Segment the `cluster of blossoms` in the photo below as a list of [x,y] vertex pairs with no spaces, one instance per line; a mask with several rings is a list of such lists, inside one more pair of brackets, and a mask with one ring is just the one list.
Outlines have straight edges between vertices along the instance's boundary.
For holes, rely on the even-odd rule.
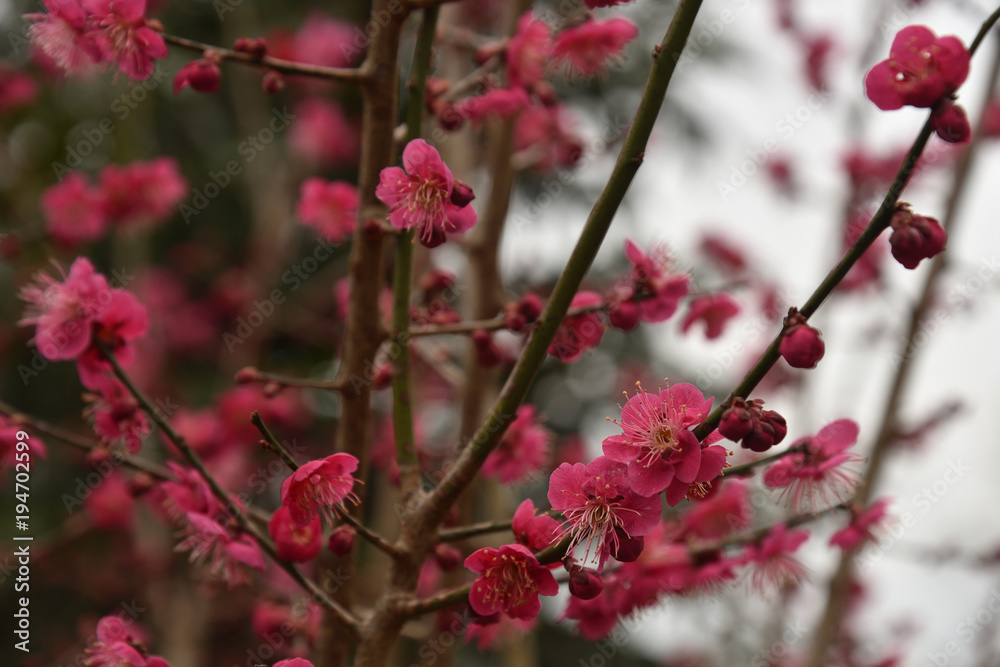
[[892,232],[889,238],[892,256],[907,269],[914,269],[924,259],[930,259],[944,250],[947,240],[947,233],[936,219],[915,214],[907,203],[899,203],[890,221]]
[[47,189],[40,200],[49,234],[58,243],[71,246],[101,238],[113,227],[121,229],[147,227],[165,221],[188,192],[188,184],[179,171],[177,163],[173,158],[162,157],[146,162],[135,162],[124,166],[108,165],[99,172],[96,185],[91,185],[84,174],[74,171],[67,174],[61,182]]
[[123,74],[134,80],[144,80],[153,73],[155,59],[167,57],[167,46],[158,31],[162,29],[158,22],[146,18],[146,0],[43,0],[48,13],[26,15],[34,23],[29,29],[29,34],[36,45],[63,70],[70,73],[79,72],[95,65],[114,63]]

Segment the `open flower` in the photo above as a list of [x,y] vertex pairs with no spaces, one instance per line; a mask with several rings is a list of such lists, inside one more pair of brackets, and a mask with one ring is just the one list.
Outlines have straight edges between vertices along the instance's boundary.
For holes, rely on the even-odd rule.
[[884,522],[887,517],[886,508],[888,504],[888,499],[880,499],[866,509],[860,510],[852,508],[852,517],[848,526],[834,534],[829,541],[832,546],[837,546],[846,551],[853,549],[868,540],[874,539],[874,529]]
[[476,211],[465,201],[462,206],[452,202],[457,183],[437,151],[420,138],[410,142],[403,151],[403,167],[389,167],[382,170],[379,184],[376,188],[376,196],[389,207],[389,222],[398,229],[416,228],[416,234],[421,243],[429,247],[434,247],[444,241],[446,232],[463,232],[472,228],[477,220]]
[[648,254],[644,252],[630,240],[626,240],[625,252],[631,264],[631,276],[634,288],[643,298],[638,303],[640,319],[647,322],[661,322],[672,316],[676,311],[681,300],[687,295],[689,288],[689,276],[671,269],[671,260],[666,248],[662,246],[655,246]]
[[[604,333],[604,326],[600,314],[595,311],[566,316],[561,324],[547,352],[564,363],[571,363],[580,359],[585,351],[599,345]],[[591,308],[603,305],[604,299],[599,294],[588,291],[581,291],[575,295],[570,305],[570,311],[577,309]]]
[[682,323],[682,332],[686,333],[696,321],[704,321],[706,337],[711,340],[717,338],[721,335],[728,320],[740,313],[740,307],[734,298],[724,292],[696,297],[690,304],[688,312]]
[[789,531],[786,525],[779,524],[757,543],[747,546],[746,558],[751,567],[750,585],[753,590],[762,591],[775,587],[783,588],[796,586],[806,575],[805,567],[791,555],[808,539],[809,534],[806,530]]
[[630,20],[620,17],[614,17],[606,20],[589,19],[579,25],[562,30],[555,38],[554,58],[557,62],[566,63],[571,74],[576,74],[586,78],[606,74],[608,62],[621,62],[623,58],[622,53],[626,45],[638,36],[638,27]]
[[623,434],[607,437],[603,443],[604,454],[611,459],[628,465],[628,475],[631,486],[639,495],[652,495],[661,492],[676,478],[685,485],[694,482],[701,466],[702,451],[701,444],[689,427],[698,424],[710,412],[713,398],[706,399],[699,389],[690,384],[683,383],[661,390],[658,394],[645,392],[640,386],[623,408],[619,425],[623,430]]
[[872,67],[865,78],[866,94],[881,110],[894,110],[906,105],[922,108],[931,108],[942,98],[952,94],[965,80],[969,73],[970,55],[959,39],[953,36],[936,37],[933,32],[924,26],[907,26],[897,34],[891,46],[889,58]]
[[662,505],[658,495],[647,496],[637,493],[630,484],[626,465],[601,455],[586,465],[562,463],[551,475],[547,496],[553,508],[562,512],[566,518],[564,533],[572,536],[567,552],[571,554],[578,545],[585,551],[580,559],[588,567],[600,567],[609,555],[616,557],[633,542],[654,529],[659,522]]
[[501,612],[512,618],[528,620],[536,617],[542,608],[538,595],[555,596],[558,592],[558,585],[550,571],[539,563],[533,554],[524,546],[518,544],[503,545],[499,549],[483,548],[473,553],[465,561],[465,567],[479,575],[473,583],[469,595],[470,606],[478,614],[486,616]]
[[97,625],[96,635],[85,650],[86,656],[82,662],[89,667],[171,667],[164,659],[157,656],[149,656],[138,639],[131,634],[123,621],[114,615],[101,618]]
[[802,446],[803,450],[783,457],[769,468],[764,475],[764,484],[770,488],[783,488],[782,496],[789,495],[793,507],[815,509],[841,502],[852,493],[858,480],[857,472],[845,468],[845,464],[860,460],[860,456],[847,450],[856,443],[859,431],[857,424],[850,420],[842,419],[823,427],[814,437],[801,438],[790,446]]
[[530,499],[526,499],[518,507],[513,517],[512,530],[517,541],[521,544],[535,551],[540,550],[548,546],[556,540],[559,534],[559,522],[552,517],[545,514],[536,516],[534,504]]
[[335,243],[340,243],[352,235],[356,225],[359,205],[359,195],[356,187],[350,183],[339,181],[330,182],[318,177],[312,177],[303,182],[300,191],[300,198],[296,208],[296,213],[303,223],[315,229],[325,238]]
[[290,476],[284,480],[281,489],[281,505],[288,508],[291,518],[301,525],[308,525],[317,514],[326,511],[332,515],[345,500],[357,501],[351,489],[356,481],[351,474],[357,469],[359,462],[354,456],[344,453],[337,453],[323,459],[311,461],[301,466]]
[[292,520],[290,510],[286,507],[279,507],[273,514],[268,524],[268,531],[274,541],[278,557],[284,560],[295,562],[304,562],[312,559],[318,554],[322,546],[322,525],[317,515],[304,526]]
[[211,573],[231,586],[243,585],[248,581],[247,568],[264,571],[265,567],[263,557],[258,544],[247,534],[234,534],[207,515],[194,512],[190,512],[186,515],[187,523],[182,533],[184,539],[177,545],[175,550],[181,552],[189,551],[191,561],[200,564],[208,564]]

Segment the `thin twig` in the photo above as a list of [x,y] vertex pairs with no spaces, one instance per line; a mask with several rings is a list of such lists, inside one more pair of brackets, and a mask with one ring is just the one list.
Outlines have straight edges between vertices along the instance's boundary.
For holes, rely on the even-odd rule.
[[147,414],[177,448],[188,462],[206,482],[216,497],[237,521],[243,530],[257,541],[261,548],[278,565],[283,569],[320,604],[338,617],[344,625],[354,633],[359,633],[360,623],[352,613],[330,598],[324,590],[302,573],[300,569],[293,564],[279,558],[275,546],[261,530],[249,520],[240,508],[205,467],[203,463],[184,438],[175,431],[166,419],[152,404],[142,391],[138,389],[124,371],[114,356],[99,339],[94,342],[109,363],[115,375]]
[[305,76],[340,82],[352,82],[359,83],[367,81],[369,77],[364,70],[357,68],[335,68],[296,62],[267,56],[257,57],[248,53],[205,43],[161,32],[164,41],[175,46],[203,53],[209,51],[218,55],[221,59],[260,68],[273,70],[288,74]]

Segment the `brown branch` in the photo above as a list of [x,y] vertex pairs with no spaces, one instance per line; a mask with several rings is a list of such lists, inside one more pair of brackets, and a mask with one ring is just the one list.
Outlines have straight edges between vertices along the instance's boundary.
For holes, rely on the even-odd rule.
[[341,379],[333,380],[324,380],[291,376],[261,371],[253,367],[248,367],[237,373],[236,379],[238,383],[259,383],[264,384],[271,383],[287,387],[306,388],[334,391],[343,391],[344,383]]
[[283,73],[324,79],[332,81],[362,83],[369,80],[368,72],[358,68],[336,68],[313,65],[266,56],[258,57],[248,53],[205,43],[161,32],[162,39],[169,44],[202,53],[209,51],[224,60],[260,68],[275,70]]

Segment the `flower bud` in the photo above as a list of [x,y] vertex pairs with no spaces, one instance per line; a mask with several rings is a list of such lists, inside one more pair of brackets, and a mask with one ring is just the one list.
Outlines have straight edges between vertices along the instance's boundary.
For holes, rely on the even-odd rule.
[[603,592],[603,582],[600,574],[595,571],[575,565],[571,565],[567,567],[570,575],[569,582],[569,591],[573,596],[583,600],[590,600],[595,598]]
[[542,311],[542,305],[540,297],[532,293],[528,293],[521,297],[516,306],[519,312],[529,321],[534,321],[539,317]]
[[745,401],[740,398],[736,398],[733,403],[723,414],[718,429],[720,434],[729,439],[735,441],[739,441],[748,435],[751,431],[754,425],[754,418]]
[[353,548],[356,536],[356,531],[352,526],[346,525],[341,525],[331,533],[327,541],[327,548],[334,554],[338,556],[344,556],[350,553]]
[[258,381],[260,378],[259,372],[257,368],[253,366],[248,366],[239,370],[235,375],[235,382],[238,384],[249,384]]
[[456,179],[454,182],[450,197],[450,202],[462,209],[476,198],[470,186]]
[[796,315],[801,322],[794,324],[784,331],[779,347],[779,352],[789,365],[795,368],[811,369],[815,367],[824,354],[825,350],[825,345],[818,330],[806,324],[803,317]]
[[274,70],[268,70],[264,75],[262,79],[262,88],[265,93],[269,95],[273,95],[285,89],[285,81],[284,77],[281,73]]
[[961,106],[954,104],[949,98],[944,98],[933,108],[931,119],[931,125],[938,137],[947,142],[956,144],[967,143],[971,137],[971,127],[965,112]]

